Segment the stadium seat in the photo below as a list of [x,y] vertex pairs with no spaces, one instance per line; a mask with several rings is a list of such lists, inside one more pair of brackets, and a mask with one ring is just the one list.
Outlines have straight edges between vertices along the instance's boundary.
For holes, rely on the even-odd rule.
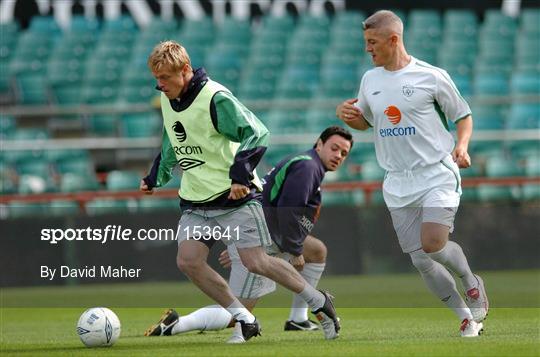
[[49,214],[56,216],[61,216],[76,215],[80,213],[80,207],[77,201],[69,200],[54,200],[49,203],[47,209]]
[[525,73],[513,72],[510,82],[510,86],[511,94],[516,95],[528,94],[533,95],[533,94],[540,95],[540,72],[535,75],[530,73]]
[[500,130],[504,129],[504,120],[500,110],[495,106],[480,106],[472,108],[472,114],[474,122],[474,130]]
[[150,112],[148,113],[140,113],[126,114],[122,116],[121,123],[120,132],[123,136],[135,138],[136,137],[149,137],[161,135],[162,122],[159,116],[154,112]]
[[474,202],[478,201],[478,197],[477,190],[475,187],[463,187],[462,189],[462,193],[460,197],[460,202]]
[[63,192],[69,192],[92,191],[98,189],[99,186],[96,179],[94,175],[83,175],[75,173],[69,173],[69,172],[61,176],[60,191]]
[[418,33],[418,34],[422,33],[430,39],[436,39],[440,38],[441,34],[441,18],[439,13],[435,10],[416,9],[412,9],[409,13],[408,19],[407,30],[406,38],[413,34]]
[[526,176],[533,177],[540,177],[540,144],[537,144],[537,151],[535,156],[527,157],[526,159],[525,172]]
[[380,167],[377,161],[373,161],[364,161],[361,166],[360,175],[363,181],[380,181],[384,178],[385,174],[385,170]]
[[507,95],[509,92],[508,86],[508,82],[507,78],[503,75],[499,74],[477,74],[474,79],[473,84],[473,88],[474,94],[480,96]]
[[180,42],[182,45],[186,44],[186,48],[189,54],[192,46],[188,45],[187,43],[193,44],[197,43],[206,48],[210,48],[213,44],[215,37],[213,20],[210,17],[206,17],[198,21],[192,20],[185,20],[182,25],[180,29],[180,36],[183,40]]
[[29,203],[25,201],[13,200],[8,205],[8,213],[10,218],[22,218],[38,216],[44,215],[46,211],[45,206],[43,203]]
[[509,117],[507,124],[508,129],[540,129],[540,107],[536,104],[513,104],[511,107]]
[[519,187],[496,186],[485,184],[481,184],[476,188],[477,192],[478,200],[482,202],[489,202],[491,203],[504,201],[505,202],[513,201],[519,198]]
[[20,104],[30,105],[47,104],[49,101],[49,96],[46,79],[44,75],[21,75],[17,79],[18,96]]
[[51,176],[51,169],[49,163],[45,161],[19,160],[16,164],[16,170],[19,175],[29,175],[42,177],[47,178]]
[[131,212],[136,210],[137,201],[133,200],[125,200],[103,199],[95,199],[88,202],[85,207],[86,211],[89,215],[95,215],[121,213],[126,213]]
[[9,115],[4,115],[4,113],[0,114],[0,139],[4,140],[11,136],[15,131],[16,129],[16,121],[14,117]]
[[86,34],[95,34],[99,33],[101,25],[98,19],[96,18],[91,19],[86,17],[82,15],[75,15],[71,18],[71,22],[69,28],[69,33]]
[[526,201],[530,201],[532,200],[536,201],[540,199],[540,185],[538,184],[533,183],[529,184],[526,184],[522,186],[521,191],[521,198]]
[[486,162],[486,177],[506,177],[521,176],[523,175],[523,171],[521,167],[519,167],[513,159],[508,159],[501,157],[489,157]]
[[109,172],[107,177],[107,181],[106,186],[109,191],[137,190],[138,190],[140,182],[142,176],[138,172],[132,171],[126,171],[117,170]]
[[523,34],[530,36],[535,36],[540,37],[540,25],[539,27],[540,20],[540,11],[536,8],[530,8],[526,9],[523,9],[522,13],[520,17],[520,29]]
[[166,198],[148,197],[144,197],[138,200],[138,210],[141,211],[146,212],[163,210],[172,211],[179,210],[179,200],[176,198]]
[[89,155],[88,154],[78,157],[65,157],[55,160],[55,168],[58,173],[62,175],[64,174],[71,173],[83,176],[94,176],[95,172],[93,163]]
[[462,9],[450,9],[445,11],[443,16],[444,28],[444,32],[449,35],[458,37],[461,36],[465,37],[469,39],[477,34],[477,19],[476,15],[472,10]]
[[23,195],[32,194],[36,194],[55,191],[56,187],[52,183],[50,178],[45,176],[29,175],[20,175],[18,183],[18,193]]
[[52,37],[57,37],[61,35],[61,30],[56,21],[54,17],[50,16],[33,16],[30,22],[29,31],[36,33],[40,33],[45,34]]

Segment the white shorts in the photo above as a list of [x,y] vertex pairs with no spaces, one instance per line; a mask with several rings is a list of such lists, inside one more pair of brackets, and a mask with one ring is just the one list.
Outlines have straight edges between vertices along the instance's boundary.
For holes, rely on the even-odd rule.
[[403,252],[408,253],[421,249],[421,225],[425,222],[438,223],[449,227],[452,233],[454,220],[459,204],[461,192],[461,180],[458,167],[449,156],[439,163],[407,172],[387,172],[383,185],[383,195],[392,217],[393,225]]

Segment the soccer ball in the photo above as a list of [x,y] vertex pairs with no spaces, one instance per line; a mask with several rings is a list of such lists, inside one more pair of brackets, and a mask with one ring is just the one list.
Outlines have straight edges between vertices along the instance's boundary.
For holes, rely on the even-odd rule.
[[77,332],[83,344],[88,347],[111,346],[116,342],[119,337],[121,330],[121,324],[116,314],[108,308],[100,307],[94,307],[96,308],[91,308],[82,313],[77,324]]

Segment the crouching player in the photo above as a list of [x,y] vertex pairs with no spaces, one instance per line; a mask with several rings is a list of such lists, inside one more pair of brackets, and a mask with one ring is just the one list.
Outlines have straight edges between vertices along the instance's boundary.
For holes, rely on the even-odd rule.
[[[309,234],[319,214],[321,199],[320,187],[326,171],[335,171],[341,166],[353,146],[353,139],[349,131],[337,126],[332,126],[323,131],[312,149],[297,155],[288,156],[277,164],[265,177],[263,183],[263,206],[265,217],[272,239],[272,244],[267,250],[268,254],[280,257],[290,262],[311,286],[316,287],[325,267],[326,255],[326,247],[324,243]],[[235,331],[228,343],[245,343],[239,324],[234,321],[230,313],[219,305],[212,305],[200,309],[188,315],[180,317],[174,309],[167,310],[157,324],[152,326],[145,332],[145,336],[164,335],[173,335],[191,331],[219,330],[235,325]],[[229,245],[226,251],[222,252],[219,259],[221,264],[231,268],[229,284],[236,297],[250,310],[254,308],[259,298],[275,290],[275,282],[265,277],[249,272],[242,263],[234,245]],[[308,305],[298,294],[294,294],[289,318],[285,324],[285,330],[316,330],[320,327],[308,318]]]

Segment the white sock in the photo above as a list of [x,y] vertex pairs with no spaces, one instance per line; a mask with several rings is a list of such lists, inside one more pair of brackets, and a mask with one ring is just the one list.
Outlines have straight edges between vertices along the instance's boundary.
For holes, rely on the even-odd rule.
[[[304,299],[298,294],[294,294],[290,312],[289,319],[296,322],[302,322],[308,320],[308,305]],[[323,272],[325,267],[325,263],[306,263],[303,270],[300,272],[308,284],[315,288],[316,288]]]
[[466,318],[470,320],[473,318],[470,310],[459,293],[456,288],[455,280],[445,267],[439,263],[433,260],[422,250],[419,250],[408,254],[410,254],[413,264],[418,270],[429,289],[442,301],[462,320]]
[[317,290],[312,286],[310,284],[306,283],[303,290],[298,294],[302,299],[304,299],[312,311],[316,310],[320,308],[324,305],[326,298],[321,292]]
[[237,298],[235,298],[232,304],[225,309],[232,315],[232,317],[238,321],[243,321],[247,323],[253,323],[255,320],[255,316],[248,311],[240,302]]
[[470,268],[466,258],[460,245],[452,241],[448,241],[445,246],[439,252],[427,253],[431,258],[445,266],[457,275],[461,279],[463,286],[466,291],[478,285],[477,281]]
[[229,324],[232,318],[231,314],[224,308],[218,305],[210,305],[197,310],[185,316],[181,316],[178,323],[172,328],[172,335],[192,331],[197,331],[220,330],[225,329]]

